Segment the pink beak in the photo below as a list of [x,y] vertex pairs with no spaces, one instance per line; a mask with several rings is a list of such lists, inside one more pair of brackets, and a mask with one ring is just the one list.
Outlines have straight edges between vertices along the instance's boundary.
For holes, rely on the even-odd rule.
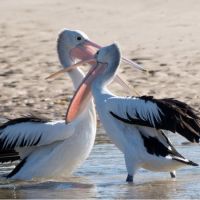
[[[96,63],[96,59],[92,58],[94,59],[90,59],[79,62],[73,65],[63,69],[53,74],[46,78],[47,79],[56,77],[77,67],[81,65],[89,63],[93,66],[88,73],[82,82],[82,83],[76,91],[70,104],[67,111],[66,120],[68,123],[72,121],[82,112],[88,102],[91,97],[90,87],[93,80],[105,69],[106,65],[106,64],[97,63],[99,64],[95,67],[94,66]],[[115,81],[119,83],[123,88],[129,92],[131,91],[130,87],[128,86],[126,82],[124,82],[117,74],[115,77]]]
[[[98,65],[94,68],[92,67],[74,95],[74,96],[68,108],[68,110],[66,116],[66,122],[70,122],[74,120],[83,110],[85,106],[88,102],[91,97],[91,93],[90,88],[92,82],[105,68],[106,64],[102,64],[98,63]],[[73,69],[73,68],[83,64],[89,63],[93,65],[97,61],[93,58],[97,50],[101,48],[101,46],[95,43],[88,40],[85,40],[83,43],[76,47],[71,50],[70,54],[71,54],[72,58],[76,58],[84,61],[82,61],[78,63],[68,67],[53,74],[46,78],[51,78],[61,74],[64,72],[67,72]],[[116,76],[115,81],[117,81],[123,87],[130,92],[130,89],[128,85],[117,75]],[[131,65],[141,70],[145,71],[144,69],[137,64],[133,62],[132,61],[122,57],[122,61],[126,62]]]
[[92,67],[84,79],[79,87],[76,91],[71,101],[67,111],[66,117],[66,121],[67,123],[71,122],[83,111],[85,107],[92,95],[91,92],[91,84],[96,77],[105,69],[106,65],[107,64],[97,64],[96,68]]
[[87,60],[93,58],[95,54],[100,47],[100,46],[95,43],[88,40],[85,40],[83,43],[72,49],[70,53],[73,58],[76,58],[80,60]]
[[[85,60],[93,58],[94,55],[98,49],[99,49],[103,47],[89,40],[85,40],[84,43],[75,48],[71,50],[71,56],[77,58],[81,60]],[[133,66],[138,69],[143,71],[147,71],[145,69],[136,63],[129,59],[122,57],[122,60],[123,62]]]

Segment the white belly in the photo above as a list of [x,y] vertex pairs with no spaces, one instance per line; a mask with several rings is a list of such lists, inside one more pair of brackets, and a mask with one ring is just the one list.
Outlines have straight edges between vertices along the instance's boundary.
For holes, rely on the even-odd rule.
[[130,160],[132,160],[135,165],[139,168],[141,167],[152,171],[172,171],[177,169],[178,168],[185,166],[185,164],[171,159],[160,156],[156,156],[155,154],[150,154],[148,153],[146,148],[145,148],[143,140],[137,126],[126,124],[122,122],[118,121],[107,114],[106,116],[103,112],[100,116],[100,118],[108,135],[112,141],[124,154],[128,156]]
[[69,176],[78,166],[83,163],[90,153],[93,146],[95,140],[96,130],[96,121],[88,123],[82,123],[82,127],[77,127],[78,131],[66,140],[49,145],[36,148],[27,158],[27,160],[21,170],[12,177],[12,179],[23,179],[42,178],[40,177],[48,178],[52,177],[56,178]]

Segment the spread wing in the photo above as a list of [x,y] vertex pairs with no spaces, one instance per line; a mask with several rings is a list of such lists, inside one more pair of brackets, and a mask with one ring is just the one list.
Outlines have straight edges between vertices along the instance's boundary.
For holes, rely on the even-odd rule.
[[123,98],[115,97],[109,98],[106,102],[107,109],[110,114],[115,118],[125,123],[137,125],[150,127],[158,129],[166,130],[170,131],[174,133],[176,132],[192,142],[199,142],[200,134],[200,119],[197,115],[193,108],[186,104],[180,101],[173,99],[168,98],[164,99],[155,99],[151,96],[144,96],[140,97],[129,97]]

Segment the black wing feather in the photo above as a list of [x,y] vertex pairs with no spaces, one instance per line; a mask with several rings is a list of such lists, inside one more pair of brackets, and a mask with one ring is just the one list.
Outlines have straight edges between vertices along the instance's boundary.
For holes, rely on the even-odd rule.
[[0,163],[8,162],[12,162],[20,159],[20,157],[18,153],[14,150],[6,150],[8,151],[4,150],[6,151],[1,152],[3,151],[0,151]]
[[50,121],[52,121],[48,119],[38,115],[31,113],[31,114],[21,117],[13,119],[8,119],[8,121],[4,123],[0,126],[0,132],[2,132],[2,129],[6,128],[7,126],[14,125],[19,123],[30,122],[41,123],[45,123]]
[[144,147],[145,147],[148,153],[153,155],[165,157],[169,155],[170,155],[173,160],[177,160],[179,162],[185,163],[185,164],[194,166],[198,166],[198,164],[186,159],[178,152],[176,150],[171,143],[164,133],[164,132],[161,131],[161,133],[164,137],[167,143],[170,148],[169,148],[162,143],[162,142],[157,139],[159,138],[148,136],[148,137],[142,134],[141,130],[140,133],[144,143]]
[[24,158],[11,172],[7,175],[7,178],[10,178],[19,172],[22,168],[26,162],[27,158],[28,157]]
[[164,114],[164,115],[161,114],[162,123],[161,123],[159,128],[169,130],[173,132],[176,132],[180,134],[190,141],[193,142],[199,142],[200,136],[200,119],[197,115],[195,110],[188,105],[180,101],[173,99],[152,99],[152,102],[156,103],[161,110]]
[[147,119],[141,119],[140,115],[136,113],[136,118],[134,115],[134,119],[127,111],[126,113],[127,117],[126,119],[117,115],[114,112],[110,111],[110,114],[117,119],[124,122],[125,123],[138,125],[152,127],[159,129],[168,130],[175,133],[176,132],[178,133],[187,139],[192,142],[199,142],[200,136],[200,119],[197,114],[197,111],[196,111],[191,107],[185,103],[171,98],[157,99],[153,98],[153,96],[141,96],[140,99],[145,101],[146,102],[151,102],[156,104],[160,110],[159,111],[160,119],[158,122],[154,117],[154,125]]
[[[15,147],[18,141],[18,138],[17,138],[11,143],[5,144],[8,142],[6,137],[0,139],[0,163],[7,162],[12,162],[20,159],[20,158],[19,154],[15,151]],[[52,121],[48,119],[37,115],[35,114],[29,114],[29,115],[14,119],[10,119],[6,122],[1,125],[0,128],[0,135],[6,127],[14,125],[21,123],[29,122],[38,123],[45,123],[50,121]],[[23,138],[19,147],[24,147],[29,145],[27,141]],[[37,137],[39,138],[35,138],[35,140],[31,141],[32,145],[37,145],[39,142],[41,138],[41,136]]]

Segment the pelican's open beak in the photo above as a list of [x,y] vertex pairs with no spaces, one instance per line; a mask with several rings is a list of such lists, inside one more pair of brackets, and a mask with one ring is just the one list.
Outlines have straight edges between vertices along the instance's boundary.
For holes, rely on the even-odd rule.
[[[101,69],[105,69],[105,66],[101,66],[104,64],[97,63],[96,59],[94,57],[93,59],[89,59],[84,61],[81,61],[73,65],[63,69],[47,77],[46,79],[58,77],[59,76],[66,72],[67,72],[81,65],[89,63],[90,64],[93,66],[88,73],[84,79],[82,83],[79,87],[75,93],[73,98],[68,109],[66,121],[69,122],[71,122],[76,116],[80,114],[83,109],[85,105],[88,101],[91,96],[90,89],[90,84],[95,77],[103,70]],[[114,81],[115,81],[119,84],[126,90],[127,90],[130,94],[132,90],[131,89],[125,81],[117,75],[116,74]]]
[[[85,108],[92,95],[91,90],[91,86],[92,82],[96,79],[96,77],[103,73],[107,66],[107,64],[105,63],[101,63],[99,62],[95,59],[91,60],[90,58],[90,60],[81,62],[79,64],[73,65],[76,67],[81,64],[88,62],[89,63],[93,62],[97,61],[96,62],[90,70],[76,91],[71,101],[67,111],[65,120],[68,123],[72,122],[76,117],[80,115]],[[116,76],[115,81],[116,81],[126,89],[130,90],[129,86],[117,75]]]
[[75,64],[63,69],[56,72],[52,74],[45,78],[46,79],[55,78],[61,76],[63,73],[71,71],[71,70],[85,64],[91,63],[90,64],[96,63],[96,59],[92,58],[93,59],[89,59],[87,60],[81,61]]
[[[73,49],[72,48],[71,53],[72,57],[77,58],[81,60],[84,60],[93,58],[96,51],[103,47],[89,40],[85,40],[84,42]],[[129,59],[122,57],[122,60],[123,62],[135,67],[136,68],[143,71],[147,71],[144,68],[135,62]]]
[[[90,59],[83,61],[81,61],[75,64],[70,66],[67,68],[65,68],[54,73],[45,78],[46,79],[55,78],[61,76],[63,73],[71,71],[73,69],[85,64],[89,64],[94,65],[96,63],[96,59],[92,58],[94,59]],[[114,81],[116,82],[120,85],[131,95],[132,95],[132,89],[134,88],[130,88],[127,82],[122,79],[119,75],[117,75],[114,77]],[[136,91],[135,92],[138,96],[138,92]]]
[[71,101],[67,111],[66,118],[67,119],[65,119],[67,123],[72,122],[84,109],[86,105],[90,99],[92,95],[91,90],[91,85],[94,79],[104,70],[107,65],[106,64],[98,63],[97,63],[95,67],[92,67],[86,76],[83,80],[79,87],[76,91]]
[[100,47],[99,45],[89,40],[86,40],[74,48],[70,51],[70,54],[72,58],[76,58],[80,60],[85,60],[93,58],[97,51]]

